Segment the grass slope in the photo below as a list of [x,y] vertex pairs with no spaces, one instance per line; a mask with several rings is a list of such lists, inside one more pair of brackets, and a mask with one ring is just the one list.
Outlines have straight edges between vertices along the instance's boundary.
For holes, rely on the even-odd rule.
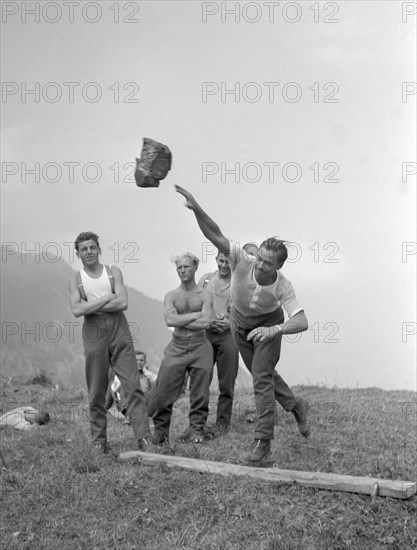
[[[118,461],[117,453],[134,448],[131,429],[109,415],[109,439],[114,453],[106,456],[97,456],[90,446],[86,397],[82,390],[57,391],[43,386],[14,386],[10,382],[2,387],[4,409],[27,403],[37,407],[46,402],[53,421],[33,432],[18,432],[9,427],[1,429],[1,446],[8,468],[1,471],[1,501],[0,546],[5,549],[80,550],[107,549],[130,550],[303,550],[374,549],[401,550],[417,548],[417,499],[401,500],[323,491],[291,485],[260,482],[248,478],[226,477],[141,465],[134,461]],[[271,467],[367,476],[415,481],[417,458],[416,434],[417,414],[416,394],[409,392],[388,392],[377,389],[329,389],[321,387],[298,387],[296,392],[308,398],[314,431],[307,442],[299,434],[292,416],[278,410]],[[253,425],[247,422],[248,412],[253,409],[253,395],[249,392],[236,395],[232,428],[228,435],[200,445],[176,443],[176,437],[187,427],[188,413],[187,395],[175,405],[171,433],[171,443],[177,455],[236,463],[252,438]],[[214,419],[216,397],[213,393],[209,421]]]

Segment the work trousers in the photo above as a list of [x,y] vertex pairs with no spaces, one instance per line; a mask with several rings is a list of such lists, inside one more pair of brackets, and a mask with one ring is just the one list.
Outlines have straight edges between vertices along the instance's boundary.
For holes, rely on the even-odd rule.
[[120,380],[123,391],[128,416],[136,438],[150,437],[150,432],[145,399],[140,384],[132,339],[127,320],[123,312],[98,314],[85,316],[82,330],[85,360],[86,378],[89,397],[90,427],[93,443],[104,445],[106,441],[107,420],[106,399],[109,366],[110,365]]
[[240,353],[245,364],[252,375],[256,409],[256,421],[254,435],[254,439],[271,440],[274,436],[274,425],[275,399],[287,411],[291,411],[296,404],[294,394],[280,375],[276,372],[275,368],[280,358],[281,342],[282,338],[279,334],[264,342],[247,341],[247,336],[253,329],[246,329],[233,324],[233,334]]
[[160,367],[153,397],[154,401],[154,406],[148,401],[148,411],[154,410],[153,419],[155,430],[155,434],[168,435],[174,402],[178,399],[181,393],[186,373],[188,370],[190,378],[190,398],[189,427],[200,432],[206,424],[209,406],[209,389],[212,376],[213,364],[213,354],[211,345],[204,332],[190,337],[180,337],[173,335],[172,339],[164,351],[165,355]]
[[207,330],[207,336],[213,348],[213,366],[216,362],[217,368],[219,390],[220,392],[217,405],[216,424],[219,426],[229,426],[231,421],[233,405],[235,381],[238,373],[239,359],[239,353],[235,342],[230,330],[220,333],[215,333]]

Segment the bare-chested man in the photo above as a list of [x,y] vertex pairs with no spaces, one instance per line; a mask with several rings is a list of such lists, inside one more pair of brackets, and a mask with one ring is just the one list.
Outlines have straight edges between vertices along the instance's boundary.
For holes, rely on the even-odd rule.
[[164,300],[164,318],[168,327],[174,327],[172,339],[165,350],[165,356],[161,364],[156,384],[154,401],[155,411],[153,417],[155,432],[152,441],[155,445],[162,445],[169,442],[169,431],[173,405],[180,396],[187,370],[190,377],[190,400],[189,427],[181,437],[182,440],[199,442],[203,440],[204,428],[207,420],[209,403],[209,389],[213,366],[213,354],[211,345],[206,335],[205,329],[211,321],[212,309],[212,301],[209,293],[197,285],[195,277],[199,262],[198,258],[188,251],[177,256],[174,260],[181,283],[179,287],[167,293]]

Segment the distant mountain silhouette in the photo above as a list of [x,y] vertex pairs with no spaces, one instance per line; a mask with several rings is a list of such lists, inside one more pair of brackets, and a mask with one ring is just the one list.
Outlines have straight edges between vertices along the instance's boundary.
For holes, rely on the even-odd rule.
[[[1,376],[16,376],[29,380],[42,374],[56,385],[85,385],[84,360],[81,333],[83,318],[76,319],[72,314],[69,305],[68,281],[74,269],[61,258],[48,258],[33,254],[7,254],[2,245],[1,310],[2,335]],[[164,323],[162,301],[150,298],[128,286],[129,305],[126,316],[130,324],[135,347],[147,353],[149,367],[157,373],[163,355],[163,351],[171,337],[171,332]],[[243,366],[238,375],[238,386],[251,386],[251,376]],[[217,384],[216,375],[213,381],[214,388]]]
[[[72,267],[62,259],[54,258],[50,259],[34,254],[23,254],[6,255],[2,246],[1,311],[2,333],[2,348],[1,367],[2,375],[34,376],[42,372],[50,376],[54,381],[80,383],[84,383],[84,362],[81,335],[82,318],[75,319],[70,310],[69,303],[68,281],[73,271]],[[148,297],[134,289],[128,287],[129,305],[126,315],[130,324],[136,348],[144,350],[147,354],[151,368],[156,371],[163,356],[163,350],[170,339],[171,333],[164,323],[162,302]]]

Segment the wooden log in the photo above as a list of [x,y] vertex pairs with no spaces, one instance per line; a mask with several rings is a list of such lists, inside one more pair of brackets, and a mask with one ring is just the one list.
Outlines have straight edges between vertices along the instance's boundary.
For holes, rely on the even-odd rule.
[[336,491],[367,494],[403,499],[407,499],[416,494],[416,482],[393,480],[318,472],[307,472],[274,468],[253,467],[227,463],[202,460],[178,456],[146,453],[139,451],[129,451],[120,454],[119,458],[123,460],[137,458],[142,464],[149,465],[163,464],[171,468],[179,468],[206,473],[212,473],[227,476],[248,476],[256,479],[274,483],[296,483],[302,486]]

